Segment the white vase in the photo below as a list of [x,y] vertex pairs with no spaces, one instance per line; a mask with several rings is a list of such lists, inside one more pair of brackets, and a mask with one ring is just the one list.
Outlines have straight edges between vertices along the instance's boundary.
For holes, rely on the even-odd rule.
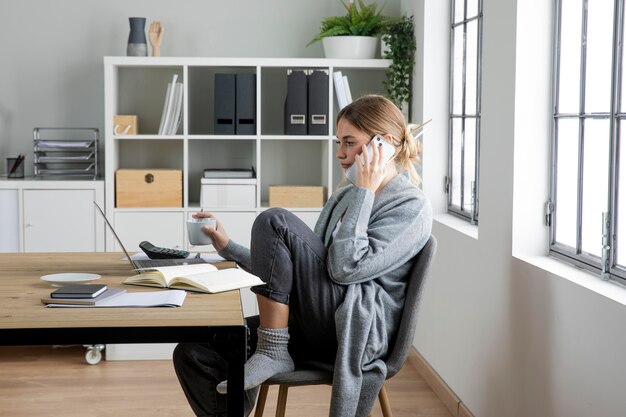
[[335,36],[333,37],[327,37],[322,39],[324,51],[326,58],[343,59],[372,59],[376,56],[378,41],[377,43],[378,37],[358,36]]

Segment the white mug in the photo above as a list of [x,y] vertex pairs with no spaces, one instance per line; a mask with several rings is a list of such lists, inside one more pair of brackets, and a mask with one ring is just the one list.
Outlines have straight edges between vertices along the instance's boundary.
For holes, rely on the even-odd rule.
[[190,244],[195,246],[206,245],[212,244],[213,242],[210,236],[201,229],[206,226],[214,228],[216,227],[216,218],[202,218],[196,219],[192,218],[187,220],[187,227],[189,242]]

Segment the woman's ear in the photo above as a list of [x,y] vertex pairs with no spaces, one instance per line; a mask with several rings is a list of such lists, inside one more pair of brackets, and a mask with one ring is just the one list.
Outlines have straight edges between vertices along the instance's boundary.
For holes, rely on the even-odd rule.
[[392,135],[388,133],[389,134],[382,135],[382,138],[389,143],[389,144],[394,145],[393,137]]

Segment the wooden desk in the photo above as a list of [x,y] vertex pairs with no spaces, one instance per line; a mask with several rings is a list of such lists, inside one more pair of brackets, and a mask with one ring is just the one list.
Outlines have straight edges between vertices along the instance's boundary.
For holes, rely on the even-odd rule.
[[54,289],[48,282],[41,281],[39,276],[61,272],[84,272],[101,274],[102,278],[94,282],[112,287],[122,287],[129,291],[153,291],[157,288],[122,285],[122,281],[127,277],[134,274],[129,263],[121,253],[13,253],[0,255],[0,345],[97,344],[108,343],[168,343],[191,342],[205,343],[209,341],[228,361],[229,392],[228,397],[228,416],[243,416],[243,366],[246,359],[246,335],[239,292],[235,291],[218,294],[206,294],[188,293],[183,306],[178,308],[47,308],[39,301]]

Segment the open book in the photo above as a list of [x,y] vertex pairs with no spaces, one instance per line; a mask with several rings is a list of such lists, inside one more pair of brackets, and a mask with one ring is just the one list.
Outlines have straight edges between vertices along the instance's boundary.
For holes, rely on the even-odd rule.
[[127,284],[151,286],[182,289],[199,292],[212,293],[216,293],[263,284],[263,281],[258,277],[238,268],[231,268],[218,270],[215,266],[207,263],[205,264],[197,264],[170,266],[151,268],[144,270],[140,274],[129,277],[123,282]]

